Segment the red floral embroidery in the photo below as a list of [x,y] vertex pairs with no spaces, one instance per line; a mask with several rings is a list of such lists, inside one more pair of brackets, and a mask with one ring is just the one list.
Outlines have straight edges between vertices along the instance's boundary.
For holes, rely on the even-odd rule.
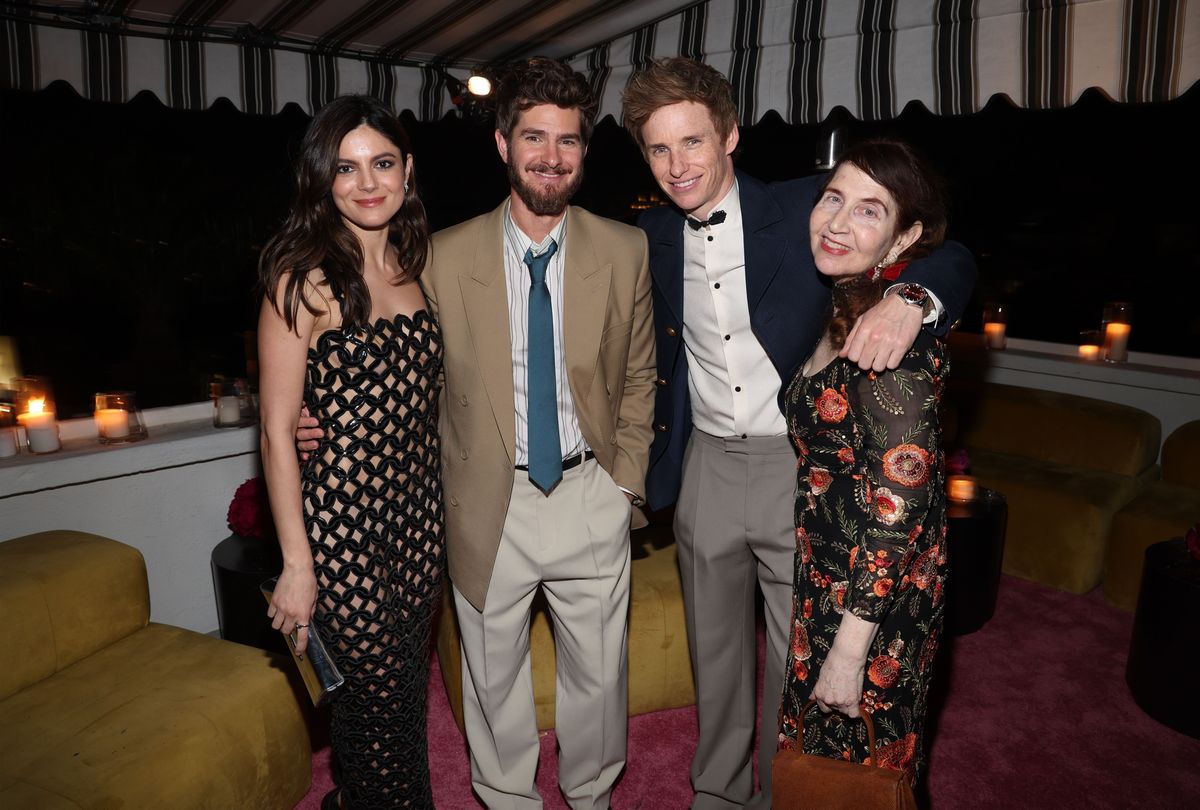
[[898,740],[876,749],[878,759],[877,766],[890,768],[894,770],[905,771],[915,755],[916,745],[916,733],[910,732]]
[[812,552],[811,541],[806,531],[803,527],[797,527],[795,531],[796,539],[796,550],[801,554],[801,562],[806,563],[811,560]]
[[890,591],[894,583],[894,581],[890,578],[883,578],[876,581],[873,587],[873,591],[876,596],[881,598],[887,595]]
[[814,467],[810,471],[808,479],[812,493],[818,496],[824,494],[828,489],[833,479],[831,474],[828,470]]
[[852,448],[848,447],[842,447],[837,452],[836,457],[843,463],[849,465],[853,464],[855,460],[854,452]]
[[901,444],[886,451],[882,459],[883,473],[890,480],[902,486],[913,488],[921,486],[929,479],[929,456],[925,450],[914,444]]
[[874,512],[877,520],[886,525],[893,525],[903,520],[906,513],[906,508],[904,500],[896,496],[887,487],[881,487],[875,490],[873,497]]
[[913,565],[911,576],[912,581],[918,589],[925,590],[933,583],[937,575],[937,559],[939,551],[939,546],[935,545],[919,555]]
[[792,650],[793,654],[797,659],[802,661],[807,660],[811,657],[811,649],[807,632],[801,623],[796,622],[793,624],[792,643]]
[[823,421],[829,423],[836,423],[844,419],[848,411],[848,404],[846,399],[834,389],[826,388],[816,400],[816,408],[819,418]]
[[889,655],[880,655],[871,662],[867,674],[870,681],[877,686],[884,689],[892,687],[895,683],[900,673],[900,665],[898,661]]

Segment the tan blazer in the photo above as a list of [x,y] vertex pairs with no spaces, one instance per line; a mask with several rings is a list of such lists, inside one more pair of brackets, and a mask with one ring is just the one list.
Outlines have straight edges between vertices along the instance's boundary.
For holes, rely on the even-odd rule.
[[[445,382],[441,398],[441,448],[449,569],[456,588],[477,608],[482,610],[499,545],[514,478],[515,426],[512,356],[504,266],[504,203],[492,211],[434,235],[429,259],[421,279],[430,304],[440,321],[445,351]],[[568,376],[582,432],[598,461],[619,485],[643,497],[651,433],[656,372],[647,243],[642,231],[571,206],[567,213],[562,317]],[[634,509],[635,525],[644,525],[644,517]]]

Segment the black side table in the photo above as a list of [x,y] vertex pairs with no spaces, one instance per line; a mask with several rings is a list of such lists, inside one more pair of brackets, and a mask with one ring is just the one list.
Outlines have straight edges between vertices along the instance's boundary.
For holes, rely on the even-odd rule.
[[232,535],[217,544],[212,553],[211,563],[221,638],[283,654],[290,655],[281,633],[271,628],[266,612],[267,604],[260,590],[261,583],[279,574],[282,568],[282,559],[278,544],[274,539],[253,538]]
[[1191,737],[1200,738],[1200,703],[1185,697],[1200,667],[1200,562],[1191,557],[1181,537],[1149,546],[1145,552],[1143,573],[1135,615],[1126,671],[1126,679],[1135,701],[1150,716],[1167,726]]
[[980,488],[977,498],[971,501],[947,500],[947,554],[949,574],[946,586],[945,632],[954,635],[965,635],[979,630],[994,615],[1000,579],[1004,548],[1007,518],[1006,496],[996,491]]

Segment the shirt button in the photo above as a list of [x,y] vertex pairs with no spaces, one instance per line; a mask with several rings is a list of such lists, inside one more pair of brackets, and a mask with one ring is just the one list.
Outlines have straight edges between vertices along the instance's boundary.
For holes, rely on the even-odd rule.
[[735,386],[735,392],[741,392],[742,389],[741,386]]
[[714,284],[714,289],[720,289],[721,286],[719,282],[715,283]]
[[748,435],[743,433],[742,435],[741,433],[741,438],[745,439],[748,438]]
[[731,335],[727,334],[724,336],[724,340],[728,341],[731,339]]
[[712,242],[714,238],[710,235],[708,236],[707,237],[707,241]]

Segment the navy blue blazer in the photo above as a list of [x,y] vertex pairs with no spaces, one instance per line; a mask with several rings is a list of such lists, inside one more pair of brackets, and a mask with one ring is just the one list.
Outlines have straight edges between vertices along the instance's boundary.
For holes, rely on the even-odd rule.
[[[816,345],[825,326],[830,294],[829,284],[816,269],[809,244],[808,222],[823,177],[815,176],[768,185],[739,171],[737,176],[743,223],[747,297],[752,330],[786,385]],[[646,232],[649,244],[658,372],[653,441],[647,478],[647,501],[650,509],[661,509],[675,502],[679,491],[684,451],[692,428],[686,353],[683,347],[683,214],[673,207],[660,207],[642,213],[637,224]],[[959,317],[969,299],[977,273],[972,255],[961,244],[948,242],[932,256],[913,262],[904,272],[904,279],[921,284],[936,293],[947,313],[933,331],[940,334]]]

